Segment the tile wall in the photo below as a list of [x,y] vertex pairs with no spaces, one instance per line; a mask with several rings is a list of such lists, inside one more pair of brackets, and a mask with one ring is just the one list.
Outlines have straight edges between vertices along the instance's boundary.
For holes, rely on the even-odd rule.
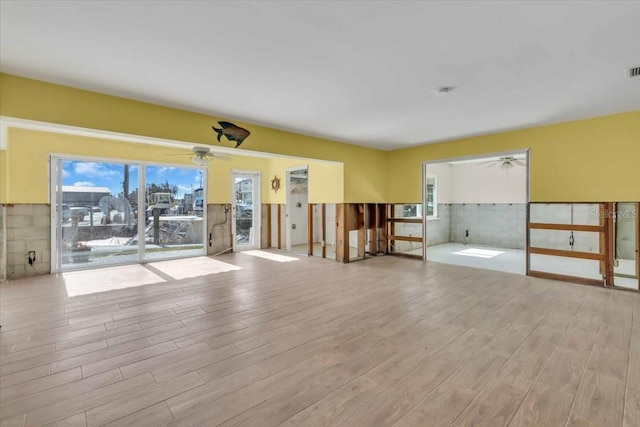
[[[12,279],[49,273],[51,269],[50,238],[50,207],[46,204],[17,204],[15,205],[7,205],[4,218],[6,230],[6,279]],[[34,266],[28,265],[28,251],[35,251],[36,261]]]

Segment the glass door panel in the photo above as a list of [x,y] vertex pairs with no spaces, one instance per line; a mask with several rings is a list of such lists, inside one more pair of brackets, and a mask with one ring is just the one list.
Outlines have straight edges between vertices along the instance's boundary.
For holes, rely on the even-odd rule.
[[61,182],[61,186],[56,186],[56,268],[63,271],[90,267],[134,262],[138,260],[136,201],[138,186],[137,165],[101,162],[66,160],[58,159],[57,164],[57,182]]
[[144,235],[144,258],[148,260],[203,255],[204,251],[204,210],[205,204],[204,193],[205,171],[199,169],[161,166],[154,166],[146,165],[144,174],[146,184],[144,198],[145,202],[144,213],[145,224]]
[[260,211],[261,207],[260,196],[260,175],[257,173],[243,173],[235,172],[232,174],[233,210],[233,222],[234,250],[239,250],[260,249]]

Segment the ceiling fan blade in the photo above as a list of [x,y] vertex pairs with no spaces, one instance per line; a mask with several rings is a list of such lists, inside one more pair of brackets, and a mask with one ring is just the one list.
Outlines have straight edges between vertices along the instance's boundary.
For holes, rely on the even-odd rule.
[[520,160],[517,159],[511,162],[519,166],[526,166],[526,163]]
[[476,163],[476,165],[483,165],[492,163],[496,164],[501,162],[498,160],[490,160],[488,161],[487,161]]
[[231,155],[220,153],[209,153],[206,157],[210,159],[213,159],[227,161],[233,160],[232,159]]

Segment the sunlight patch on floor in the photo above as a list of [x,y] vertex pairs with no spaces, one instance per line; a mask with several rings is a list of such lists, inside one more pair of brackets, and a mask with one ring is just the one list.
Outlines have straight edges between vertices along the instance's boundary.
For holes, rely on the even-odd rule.
[[247,251],[244,251],[240,253],[267,259],[279,262],[283,262],[298,261],[298,258],[291,257],[283,255],[266,252],[258,250],[251,250]]
[[70,272],[63,273],[62,276],[64,280],[68,296],[71,297],[115,290],[165,282],[163,278],[157,275],[140,265],[130,265]]
[[191,258],[171,260],[155,262],[148,265],[171,277],[178,280],[203,276],[237,270],[241,270],[240,267],[210,258],[206,257]]
[[471,248],[454,253],[454,255],[461,255],[474,257],[485,258],[493,258],[505,252],[501,251],[491,250],[486,249],[474,248]]

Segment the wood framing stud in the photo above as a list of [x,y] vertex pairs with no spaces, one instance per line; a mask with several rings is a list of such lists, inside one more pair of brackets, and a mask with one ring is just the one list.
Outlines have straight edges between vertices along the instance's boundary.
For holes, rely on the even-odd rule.
[[272,235],[271,214],[271,208],[272,210],[271,204],[266,204],[267,214],[266,222],[267,226],[267,231],[266,235],[267,243],[267,248],[271,248],[272,244]]
[[282,247],[281,240],[282,235],[281,230],[281,223],[282,219],[281,212],[281,204],[278,204],[277,207],[277,248],[280,250]]
[[307,220],[308,224],[307,231],[307,244],[308,250],[307,252],[308,256],[313,256],[313,248],[314,244],[313,240],[313,219],[314,205],[310,203],[308,205],[308,216]]

